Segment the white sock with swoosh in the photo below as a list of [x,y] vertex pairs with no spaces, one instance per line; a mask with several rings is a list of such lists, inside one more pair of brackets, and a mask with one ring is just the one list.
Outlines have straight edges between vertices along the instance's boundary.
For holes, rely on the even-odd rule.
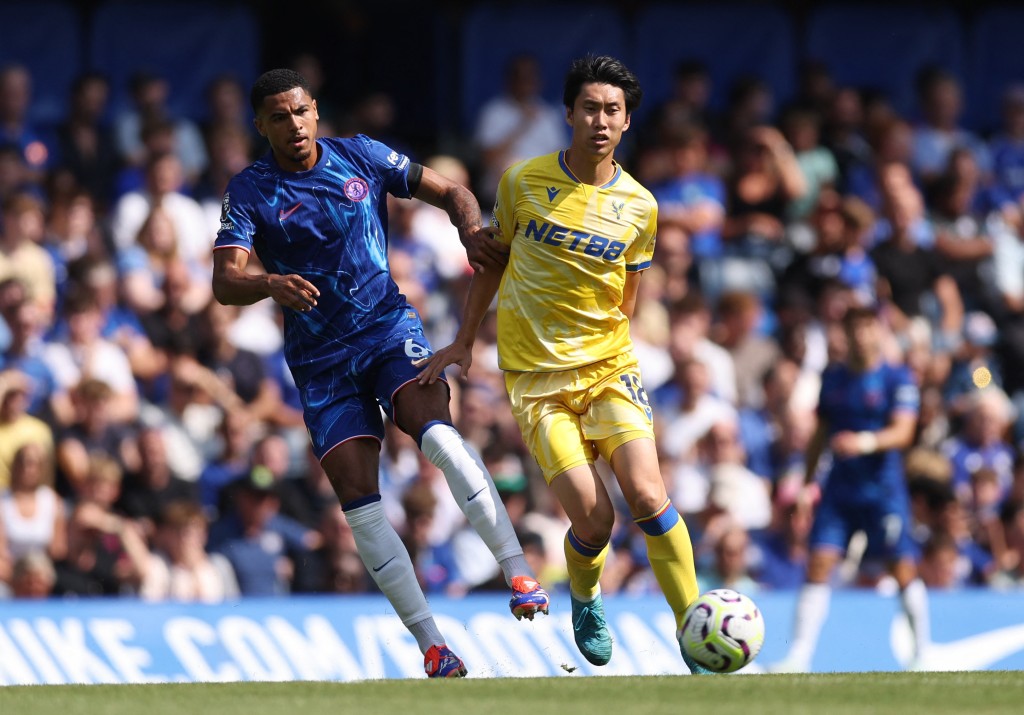
[[444,642],[433,620],[431,612],[418,582],[408,551],[395,530],[385,517],[381,502],[377,501],[345,511],[346,518],[352,530],[361,559],[381,591],[388,599],[403,622],[416,638],[423,653],[432,645],[440,645]]
[[915,658],[921,658],[930,643],[930,628],[929,607],[927,590],[924,583],[920,578],[916,578],[901,592],[900,596],[902,608],[905,612],[914,635],[915,653]]
[[522,575],[534,576],[523,555],[523,551],[496,487],[481,458],[451,425],[436,421],[421,434],[420,448],[428,460],[443,472],[452,494],[470,523],[485,543],[501,567],[507,584],[511,587],[511,578]]

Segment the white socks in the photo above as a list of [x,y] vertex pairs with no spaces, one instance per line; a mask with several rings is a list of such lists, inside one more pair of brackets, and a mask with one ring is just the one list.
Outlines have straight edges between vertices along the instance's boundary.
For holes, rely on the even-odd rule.
[[807,583],[801,589],[797,599],[793,638],[786,661],[791,664],[798,664],[801,669],[805,670],[809,669],[821,630],[829,611],[831,588],[828,584]]
[[397,533],[385,517],[379,495],[375,500],[345,511],[346,518],[352,530],[361,559],[381,591],[388,599],[403,622],[416,639],[421,651],[425,653],[431,646],[443,644],[444,640],[437,628],[416,576],[408,551]]
[[926,587],[921,579],[915,578],[900,593],[901,605],[907,617],[914,636],[915,648],[915,658],[921,658],[930,641],[930,620],[928,600]]
[[521,575],[534,576],[523,556],[523,551],[510,520],[494,484],[481,459],[474,449],[466,443],[453,426],[442,422],[433,422],[421,433],[420,446],[427,459],[442,471],[453,496],[472,526],[487,546],[502,569],[506,582],[510,587],[512,577]]

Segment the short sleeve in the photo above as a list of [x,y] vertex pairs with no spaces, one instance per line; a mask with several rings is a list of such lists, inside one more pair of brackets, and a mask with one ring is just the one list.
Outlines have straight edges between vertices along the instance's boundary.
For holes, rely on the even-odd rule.
[[625,258],[627,272],[637,272],[645,270],[651,266],[656,240],[658,209],[653,197],[650,201],[650,209],[647,215],[647,220],[645,225],[641,227],[640,234],[627,250]]
[[511,245],[516,228],[514,214],[516,195],[512,170],[507,170],[502,176],[499,182],[491,220],[492,226],[500,230],[496,239],[507,245]]
[[381,181],[382,185],[387,192],[399,198],[410,198],[411,194],[408,184],[408,172],[411,161],[408,157],[380,142],[363,135],[356,136],[362,143],[362,148],[367,161],[371,164]]
[[900,412],[916,414],[920,411],[920,398],[919,389],[908,368],[902,367],[895,370],[893,375],[891,404],[893,405],[893,412]]
[[214,245],[214,249],[237,247],[251,253],[256,225],[251,212],[251,207],[244,199],[245,193],[245,186],[243,180],[236,176],[229,183],[222,200],[222,205],[217,236]]

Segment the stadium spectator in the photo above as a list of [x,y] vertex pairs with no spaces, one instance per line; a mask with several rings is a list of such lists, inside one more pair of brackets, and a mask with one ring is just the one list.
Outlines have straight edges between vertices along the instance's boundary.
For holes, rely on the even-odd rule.
[[217,428],[219,451],[205,463],[198,478],[199,500],[209,519],[215,520],[226,511],[225,488],[243,474],[249,466],[253,448],[259,428],[249,413],[243,410],[230,410],[222,413],[220,422]]
[[[963,316],[963,300],[957,285],[930,245],[934,239],[926,225],[921,233],[924,218],[922,197],[902,165],[892,164],[884,169],[881,180],[883,195],[883,220],[878,228],[883,237],[870,253],[879,275],[878,299],[886,308],[887,318],[897,334],[906,332],[912,319],[922,317],[940,341],[944,335],[947,344],[954,344],[961,332]],[[931,304],[937,304],[937,309],[932,309]]]
[[45,217],[41,201],[29,193],[14,193],[3,201],[0,219],[0,281],[10,278],[16,278],[24,284],[30,300],[37,306],[45,322],[49,322],[55,309],[56,291],[54,261],[41,244],[45,234]]
[[663,387],[653,391],[654,404],[661,409],[664,419],[669,418],[677,411],[684,392],[682,385],[680,368],[690,359],[696,359],[705,365],[709,375],[711,392],[728,404],[736,405],[738,400],[736,371],[732,356],[725,348],[709,338],[711,327],[711,313],[700,291],[693,291],[679,299],[668,303],[669,334],[669,352],[675,364],[675,384],[669,382]]
[[756,474],[745,466],[746,456],[743,446],[739,439],[738,425],[734,418],[715,423],[699,443],[701,471],[706,482],[707,504],[700,517],[704,531],[700,548],[716,544],[719,538],[732,526],[739,526],[746,530],[760,529],[768,526],[771,516],[770,496],[772,484],[767,475]]
[[754,577],[761,588],[773,590],[796,590],[803,584],[810,552],[808,540],[812,523],[812,512],[798,503],[799,483],[792,481],[776,481],[772,503],[772,522],[767,528],[752,533],[751,569]]
[[747,595],[755,595],[759,590],[758,584],[751,576],[749,535],[745,529],[737,525],[732,525],[719,536],[713,547],[713,559],[710,567],[699,573],[698,578],[702,592],[715,588],[728,588]]
[[90,457],[88,473],[68,521],[68,552],[65,558],[56,564],[57,576],[55,592],[61,595],[98,596],[135,595],[147,568],[149,552],[142,530],[134,522],[112,510],[121,490],[122,470],[116,462],[105,456],[95,455]]
[[976,193],[979,181],[977,165],[971,153],[965,149],[956,149],[950,153],[949,165],[946,171],[938,176],[930,186],[929,215],[937,254],[945,260],[946,269],[959,288],[966,310],[992,310],[1000,307],[991,277],[993,273],[992,257],[995,249],[995,241],[992,230],[995,226],[988,222],[988,207],[977,207]]
[[968,149],[973,155],[983,176],[991,172],[991,158],[987,146],[975,135],[960,125],[963,106],[962,90],[960,84],[952,74],[936,67],[925,67],[918,75],[915,87],[922,121],[914,130],[911,164],[915,173],[923,183],[928,184],[942,174],[953,151],[961,147]]
[[1001,508],[1000,517],[1006,536],[1007,551],[998,565],[1000,570],[993,577],[993,585],[1001,589],[1020,588],[1024,585],[1024,501],[1018,498],[1014,498],[1006,501]]
[[14,63],[0,67],[0,144],[14,147],[23,161],[29,175],[35,181],[41,180],[45,171],[53,162],[52,147],[48,145],[41,127],[34,126],[29,117],[32,98],[32,77],[26,66]]
[[167,446],[158,430],[142,428],[138,433],[136,441],[138,462],[125,472],[119,497],[115,505],[116,510],[136,522],[147,539],[153,539],[161,515],[173,504],[183,502],[191,503],[198,502],[197,485],[174,476],[168,464]]
[[464,595],[469,589],[459,569],[451,540],[432,540],[433,522],[436,518],[437,496],[428,482],[419,481],[413,484],[402,495],[402,504],[405,514],[405,527],[403,535],[403,542],[409,551],[421,587],[426,594],[436,593],[456,597]]
[[191,263],[210,266],[210,249],[214,231],[202,208],[196,200],[182,192],[182,168],[178,158],[170,153],[159,153],[147,158],[144,165],[144,182],[142,187],[121,196],[112,208],[111,219],[111,234],[114,247],[119,254],[136,245],[140,231],[156,206],[165,209],[173,224],[178,256]]
[[196,481],[206,463],[215,456],[217,447],[216,430],[221,421],[223,412],[242,408],[241,398],[231,391],[216,375],[187,356],[174,357],[170,367],[170,382],[169,393],[165,402],[144,405],[140,415],[141,424],[162,433],[172,473],[185,481]]
[[232,565],[242,596],[262,596],[283,595],[289,593],[295,572],[294,562],[319,546],[321,538],[319,534],[280,514],[276,480],[270,470],[257,465],[232,485],[232,510],[217,520],[210,529],[209,546],[211,552],[223,554]]
[[753,293],[742,291],[731,291],[721,296],[716,307],[716,318],[710,329],[711,338],[729,353],[735,367],[737,380],[737,405],[755,407],[762,405],[764,398],[761,385],[764,374],[778,358],[780,353],[778,345],[773,337],[764,335],[759,327],[764,316],[764,306]]
[[165,122],[172,127],[174,152],[179,162],[183,180],[190,186],[194,183],[208,162],[201,132],[195,122],[186,117],[174,116],[168,105],[171,93],[171,86],[165,78],[146,72],[137,72],[130,80],[131,105],[123,110],[115,117],[114,128],[118,151],[123,161],[129,165],[142,166],[148,159],[142,137],[143,129],[148,123]]
[[526,158],[559,150],[566,146],[568,137],[564,115],[560,108],[546,102],[541,95],[542,83],[541,70],[537,58],[529,55],[519,55],[508,61],[504,71],[504,86],[502,94],[489,100],[480,110],[477,118],[474,140],[481,153],[481,175],[477,188],[486,206],[492,203],[502,173],[511,165]]
[[66,392],[59,389],[52,373],[42,356],[42,335],[44,328],[38,307],[30,301],[22,300],[0,308],[0,316],[7,326],[10,333],[9,345],[0,352],[0,370],[16,369],[28,377],[29,402],[26,412],[41,419],[61,421],[67,417],[69,406]]
[[109,79],[99,72],[88,72],[76,77],[70,90],[69,107],[64,120],[57,129],[57,162],[61,167],[70,171],[79,187],[96,201],[101,211],[105,210],[113,200],[114,181],[121,164],[114,135],[104,120],[108,108],[110,93]]
[[364,594],[373,590],[372,582],[358,552],[352,531],[337,500],[332,497],[331,504],[325,506],[318,529],[322,541],[321,546],[300,558],[296,563],[296,574],[293,592],[305,593]]
[[189,501],[173,501],[165,504],[156,522],[154,544],[139,591],[139,596],[146,601],[164,601],[216,603],[239,597],[239,589],[232,566],[222,554],[208,554],[205,549],[208,535],[207,523],[199,504]]
[[67,319],[67,341],[48,340],[43,349],[42,356],[61,390],[71,392],[83,379],[92,378],[101,380],[111,387],[110,420],[126,424],[139,416],[139,397],[129,358],[121,346],[102,336],[104,314],[94,294],[83,289],[68,296],[63,312]]
[[51,598],[53,591],[56,581],[56,573],[52,561],[44,552],[31,552],[15,560],[12,569],[10,589],[10,598],[27,600]]
[[671,478],[669,492],[681,513],[692,513],[702,511],[706,503],[709,485],[699,469],[698,444],[717,423],[737,420],[736,410],[732,405],[711,393],[707,369],[703,362],[692,358],[677,364],[677,377],[683,395],[676,415],[670,413],[664,426],[659,431],[659,447],[665,474]]
[[29,399],[29,378],[17,369],[0,370],[0,492],[9,487],[11,471],[18,451],[27,444],[36,444],[42,447],[48,458],[53,458],[53,433],[49,425],[41,420],[28,414],[27,410]]
[[802,194],[791,199],[787,209],[786,222],[802,222],[808,217],[816,206],[822,190],[834,188],[838,180],[838,166],[830,149],[821,144],[822,118],[817,107],[797,103],[786,110],[779,121],[784,136],[791,146],[801,173],[804,178],[805,188]]
[[721,233],[725,217],[726,192],[722,179],[708,172],[709,135],[700,125],[685,125],[677,128],[667,143],[671,159],[670,171],[664,180],[652,186],[651,191],[658,203],[659,233],[668,225],[677,227],[686,232],[690,254],[699,261],[721,257],[723,250]]
[[131,426],[112,420],[111,408],[114,397],[113,391],[107,383],[95,378],[85,378],[71,392],[71,401],[73,408],[73,418],[56,432],[57,487],[60,494],[65,497],[72,497],[78,493],[87,475],[90,455],[101,454],[115,460],[123,467],[133,454],[133,435]]
[[992,469],[997,474],[1000,491],[1003,495],[1008,491],[1012,478],[1014,456],[1013,447],[1004,440],[1011,422],[1013,407],[1004,392],[996,387],[990,386],[972,393],[963,422],[963,427],[952,435],[942,448],[953,465],[951,484],[959,499],[966,503],[970,499],[971,473],[983,467]]
[[10,558],[14,561],[33,552],[41,552],[56,561],[65,557],[67,546],[66,514],[64,504],[52,486],[53,470],[50,457],[41,445],[29,443],[20,448],[15,455],[8,492],[0,492],[0,525]]

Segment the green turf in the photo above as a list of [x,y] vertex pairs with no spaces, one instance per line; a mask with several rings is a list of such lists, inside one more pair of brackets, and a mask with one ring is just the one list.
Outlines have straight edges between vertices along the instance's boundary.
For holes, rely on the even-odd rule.
[[404,680],[351,683],[265,683],[0,687],[0,715],[207,715],[362,715],[370,713],[461,715],[565,715],[607,713],[622,715],[705,713],[709,715],[765,713],[831,715],[835,713],[953,714],[1024,713],[1024,671],[990,671],[965,673],[892,673],[686,677],[587,677],[532,679],[471,679],[455,681]]

